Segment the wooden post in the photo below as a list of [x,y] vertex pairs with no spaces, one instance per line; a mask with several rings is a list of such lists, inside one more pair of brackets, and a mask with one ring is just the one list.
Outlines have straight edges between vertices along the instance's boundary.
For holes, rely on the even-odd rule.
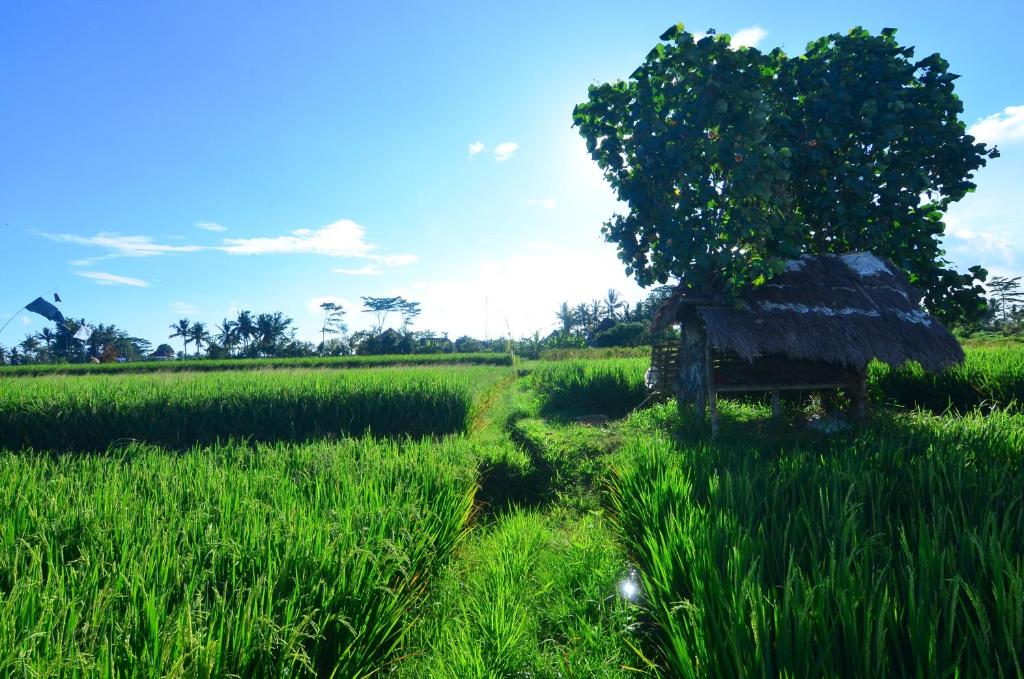
[[857,374],[852,383],[850,389],[850,396],[852,411],[852,415],[854,419],[861,420],[867,416],[868,408],[867,385],[866,369]]
[[717,438],[719,427],[717,404],[717,396],[714,378],[714,367],[711,344],[709,340],[705,338],[705,358],[707,390],[708,406],[711,426],[712,438]]
[[771,400],[772,416],[774,420],[780,419],[781,415],[780,390],[774,388],[771,392]]

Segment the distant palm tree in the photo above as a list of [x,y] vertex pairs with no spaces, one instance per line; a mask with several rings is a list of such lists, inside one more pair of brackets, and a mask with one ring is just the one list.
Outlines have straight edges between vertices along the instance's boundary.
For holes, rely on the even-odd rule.
[[251,312],[247,310],[242,310],[237,314],[236,324],[238,337],[243,341],[246,352],[248,351],[250,340],[256,336],[256,327]]
[[190,333],[191,340],[196,346],[196,357],[200,357],[200,352],[203,344],[208,342],[210,335],[202,322],[195,322],[192,326]]
[[608,318],[615,319],[617,316],[617,310],[623,307],[623,302],[618,292],[613,289],[609,289],[604,300],[604,304],[607,315]]
[[233,348],[237,344],[238,338],[238,324],[234,321],[225,318],[219,326],[215,326],[218,331],[217,340],[224,348],[230,354]]
[[255,328],[254,336],[258,346],[259,352],[266,356],[276,355],[278,351],[290,337],[290,326],[293,321],[278,311],[271,314],[265,313],[258,314],[255,320]]
[[556,316],[558,320],[562,325],[562,331],[567,334],[571,331],[576,321],[576,315],[572,308],[570,308],[567,302],[562,302],[559,308],[556,312]]
[[46,345],[47,355],[50,356],[52,349],[52,345],[57,336],[49,327],[46,327],[37,334],[37,338],[43,341]]
[[591,324],[590,314],[585,303],[579,303],[573,310],[574,320],[575,324],[583,329],[587,329]]
[[191,322],[187,319],[180,319],[177,324],[173,324],[169,327],[176,332],[168,336],[172,339],[178,337],[183,338],[184,352],[187,356],[187,346],[191,339],[190,332],[192,327]]
[[589,314],[590,323],[588,328],[588,332],[592,332],[594,328],[601,321],[603,314],[603,304],[601,300],[594,299],[591,303],[589,309]]
[[37,353],[40,346],[38,339],[33,335],[26,335],[26,338],[19,344],[26,359],[37,357]]

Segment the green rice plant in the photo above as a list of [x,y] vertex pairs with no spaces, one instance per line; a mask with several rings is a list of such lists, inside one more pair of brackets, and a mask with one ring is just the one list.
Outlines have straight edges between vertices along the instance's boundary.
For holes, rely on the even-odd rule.
[[318,368],[331,369],[406,366],[478,365],[509,366],[513,364],[513,357],[509,354],[481,353],[464,354],[359,355],[355,356],[239,359],[193,359],[95,364],[91,363],[75,364],[36,364],[0,367],[0,377],[25,377],[58,374],[106,374],[168,372],[212,372],[278,369]]
[[178,449],[232,439],[259,441],[297,441],[371,433],[378,436],[427,436],[467,431],[478,412],[479,400],[510,376],[506,368],[468,367],[456,369],[419,368],[356,370],[343,372],[299,371],[62,376],[8,381],[0,392],[0,447],[64,451],[100,451],[115,443],[138,440]]
[[1007,342],[965,347],[965,363],[937,374],[926,373],[915,363],[894,370],[883,364],[872,364],[869,371],[870,386],[875,400],[910,408],[919,407],[938,413],[950,410],[963,413],[978,407],[990,408],[1019,409],[1024,402],[1024,344]]
[[633,359],[579,360],[542,364],[532,371],[533,386],[541,398],[543,410],[548,413],[573,414],[601,414],[612,417],[621,417],[640,404],[647,395],[644,374],[650,364],[649,359]]
[[216,447],[175,454],[135,444],[108,456],[44,456],[0,452],[0,676],[197,677],[365,677],[383,670],[394,657],[427,586],[464,534],[476,487],[472,451],[463,438],[435,442],[382,442],[364,439],[300,446]]
[[605,347],[601,348],[589,347],[559,348],[541,350],[540,359],[546,361],[583,360],[630,358],[644,358],[649,359],[651,355],[651,346],[624,347]]
[[789,676],[1021,676],[1024,671],[1024,416],[996,412],[953,419],[919,414],[881,418],[852,436],[786,446],[747,441],[677,443],[656,435],[634,436],[620,456],[608,495],[618,530],[639,568],[655,627],[652,657],[673,677]]
[[408,659],[397,667],[399,677],[449,677],[456,679],[529,676],[544,677],[620,677],[641,675],[632,665],[635,658],[629,647],[636,609],[618,594],[618,583],[625,573],[625,555],[615,546],[606,524],[598,514],[548,513],[514,511],[502,516],[494,525],[469,537],[442,577],[437,594],[425,604],[422,620],[409,636],[406,652]]
[[[911,364],[895,369],[877,362],[869,366],[869,386],[872,398],[876,403],[911,408],[920,407],[939,414],[948,410],[963,413],[979,407],[1017,410],[1024,404],[1024,344],[1016,342],[967,345],[965,363],[934,375],[923,371],[919,365]],[[604,413],[620,417],[644,399],[643,375],[650,363],[646,356],[631,359],[571,360],[539,363],[533,371],[535,387],[543,399],[545,411],[578,414]]]

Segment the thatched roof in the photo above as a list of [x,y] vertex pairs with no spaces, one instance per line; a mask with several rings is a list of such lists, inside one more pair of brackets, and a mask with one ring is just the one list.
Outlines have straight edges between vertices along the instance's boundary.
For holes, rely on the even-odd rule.
[[663,305],[655,319],[655,331],[680,320],[687,309],[694,310],[703,321],[714,349],[734,352],[749,361],[763,355],[784,355],[792,358],[842,364],[859,369],[875,358],[896,367],[911,359],[927,370],[936,372],[963,361],[964,353],[955,338],[920,306],[921,296],[910,284],[905,275],[890,262],[863,251],[841,255],[805,256],[788,262],[784,272],[745,294],[737,305],[718,305],[688,300],[681,288]]

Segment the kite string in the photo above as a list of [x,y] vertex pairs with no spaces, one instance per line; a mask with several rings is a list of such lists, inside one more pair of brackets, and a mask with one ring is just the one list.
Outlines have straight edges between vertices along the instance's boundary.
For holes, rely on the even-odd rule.
[[0,327],[0,334],[2,334],[9,324],[25,310],[25,307],[23,307],[11,315],[9,319]]

